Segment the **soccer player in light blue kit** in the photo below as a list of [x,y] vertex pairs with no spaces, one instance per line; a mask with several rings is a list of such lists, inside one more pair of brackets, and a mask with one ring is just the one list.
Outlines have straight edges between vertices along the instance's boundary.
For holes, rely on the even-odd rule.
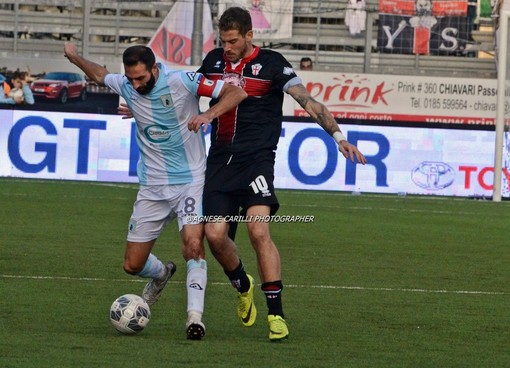
[[[235,107],[248,96],[243,90],[220,81],[207,80],[201,73],[172,70],[157,62],[151,48],[138,45],[127,48],[123,54],[124,74],[111,74],[104,67],[80,56],[74,43],[66,43],[64,49],[66,57],[99,85],[106,85],[124,98],[133,115],[137,125],[136,139],[141,154],[137,169],[140,187],[130,220],[123,268],[127,273],[150,279],[143,291],[142,296],[151,307],[159,298],[163,289],[175,271],[177,266],[170,261],[165,265],[151,251],[163,229],[172,219],[177,218],[182,241],[182,253],[187,265],[187,291],[188,299],[186,331],[188,339],[201,339],[205,333],[205,326],[202,321],[207,277],[207,266],[203,241],[205,228],[201,221],[206,152],[202,129],[196,133],[188,129],[189,124],[206,127],[210,121]],[[219,103],[199,115],[199,96],[204,96],[219,99]]]

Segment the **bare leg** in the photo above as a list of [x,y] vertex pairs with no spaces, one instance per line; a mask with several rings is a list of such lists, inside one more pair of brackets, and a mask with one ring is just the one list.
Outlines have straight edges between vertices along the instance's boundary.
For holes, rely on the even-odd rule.
[[[269,222],[256,221],[248,223],[248,232],[252,246],[256,252],[257,258],[259,276],[262,282],[267,282],[281,280],[281,269],[279,252],[270,235],[269,226]],[[247,212],[248,218],[261,218],[270,215],[270,207],[268,206],[257,205],[249,207]]]
[[212,253],[226,272],[232,271],[238,267],[240,262],[236,245],[228,236],[229,223],[224,222],[217,222],[213,223],[206,223],[205,228],[205,233]]
[[144,267],[152,249],[155,243],[156,239],[146,242],[132,242],[128,241],[126,245],[124,260],[124,265],[123,265],[125,272],[133,275],[139,273]]

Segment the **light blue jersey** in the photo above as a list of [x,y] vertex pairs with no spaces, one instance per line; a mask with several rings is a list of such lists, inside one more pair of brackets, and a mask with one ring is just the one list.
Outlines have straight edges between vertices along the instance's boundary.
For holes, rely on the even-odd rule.
[[207,80],[199,73],[182,71],[170,69],[158,62],[159,75],[154,88],[146,95],[140,95],[124,75],[120,74],[107,74],[104,80],[105,85],[109,87],[124,98],[135,119],[137,127],[136,138],[140,153],[140,158],[137,168],[139,183],[143,185],[150,185],[183,184],[193,182],[203,182],[206,162],[206,153],[204,136],[201,130],[197,133],[188,130],[188,122],[192,116],[199,114],[199,96],[217,98],[224,82]]

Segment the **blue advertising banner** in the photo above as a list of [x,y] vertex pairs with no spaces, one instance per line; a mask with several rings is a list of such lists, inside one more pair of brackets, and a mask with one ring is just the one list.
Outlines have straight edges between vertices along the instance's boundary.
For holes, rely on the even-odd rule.
[[[494,131],[484,130],[448,129],[425,127],[379,126],[341,124],[341,128],[348,140],[360,148],[368,160],[366,166],[353,163],[340,155],[335,141],[315,123],[292,121],[286,120],[283,125],[275,163],[275,186],[280,189],[326,190],[380,193],[397,193],[402,192],[425,195],[470,196],[492,196],[494,172]],[[123,120],[121,116],[109,115],[0,110],[0,176],[11,177],[137,183],[136,166],[139,156],[134,137],[135,121]],[[505,153],[502,184],[504,196],[509,196],[510,178],[508,152]]]

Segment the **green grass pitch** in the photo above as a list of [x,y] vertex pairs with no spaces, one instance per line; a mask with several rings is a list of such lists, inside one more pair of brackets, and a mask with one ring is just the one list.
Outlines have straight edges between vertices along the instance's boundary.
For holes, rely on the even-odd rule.
[[[173,259],[178,269],[159,301],[152,309],[152,319],[145,331],[135,336],[123,336],[112,328],[108,319],[109,307],[115,298],[124,293],[140,293],[145,282],[122,271],[122,263],[127,225],[137,190],[137,185],[58,181],[22,180],[3,178],[0,183],[0,367],[244,367],[504,367],[510,365],[510,244],[508,237],[510,226],[510,203],[453,198],[377,195],[324,192],[278,191],[281,206],[279,215],[315,216],[313,223],[275,223],[271,226],[273,239],[280,249],[284,284],[283,301],[291,337],[283,343],[270,343],[267,336],[266,308],[262,293],[257,287],[255,298],[260,313],[254,327],[244,328],[236,317],[236,295],[216,261],[208,253],[209,277],[204,318],[207,330],[203,341],[186,341],[184,328],[186,313],[185,264],[181,256],[176,223],[171,224],[153,250],[162,260]],[[254,254],[248,242],[244,227],[240,226],[238,240],[241,256],[249,272],[258,278]]]

